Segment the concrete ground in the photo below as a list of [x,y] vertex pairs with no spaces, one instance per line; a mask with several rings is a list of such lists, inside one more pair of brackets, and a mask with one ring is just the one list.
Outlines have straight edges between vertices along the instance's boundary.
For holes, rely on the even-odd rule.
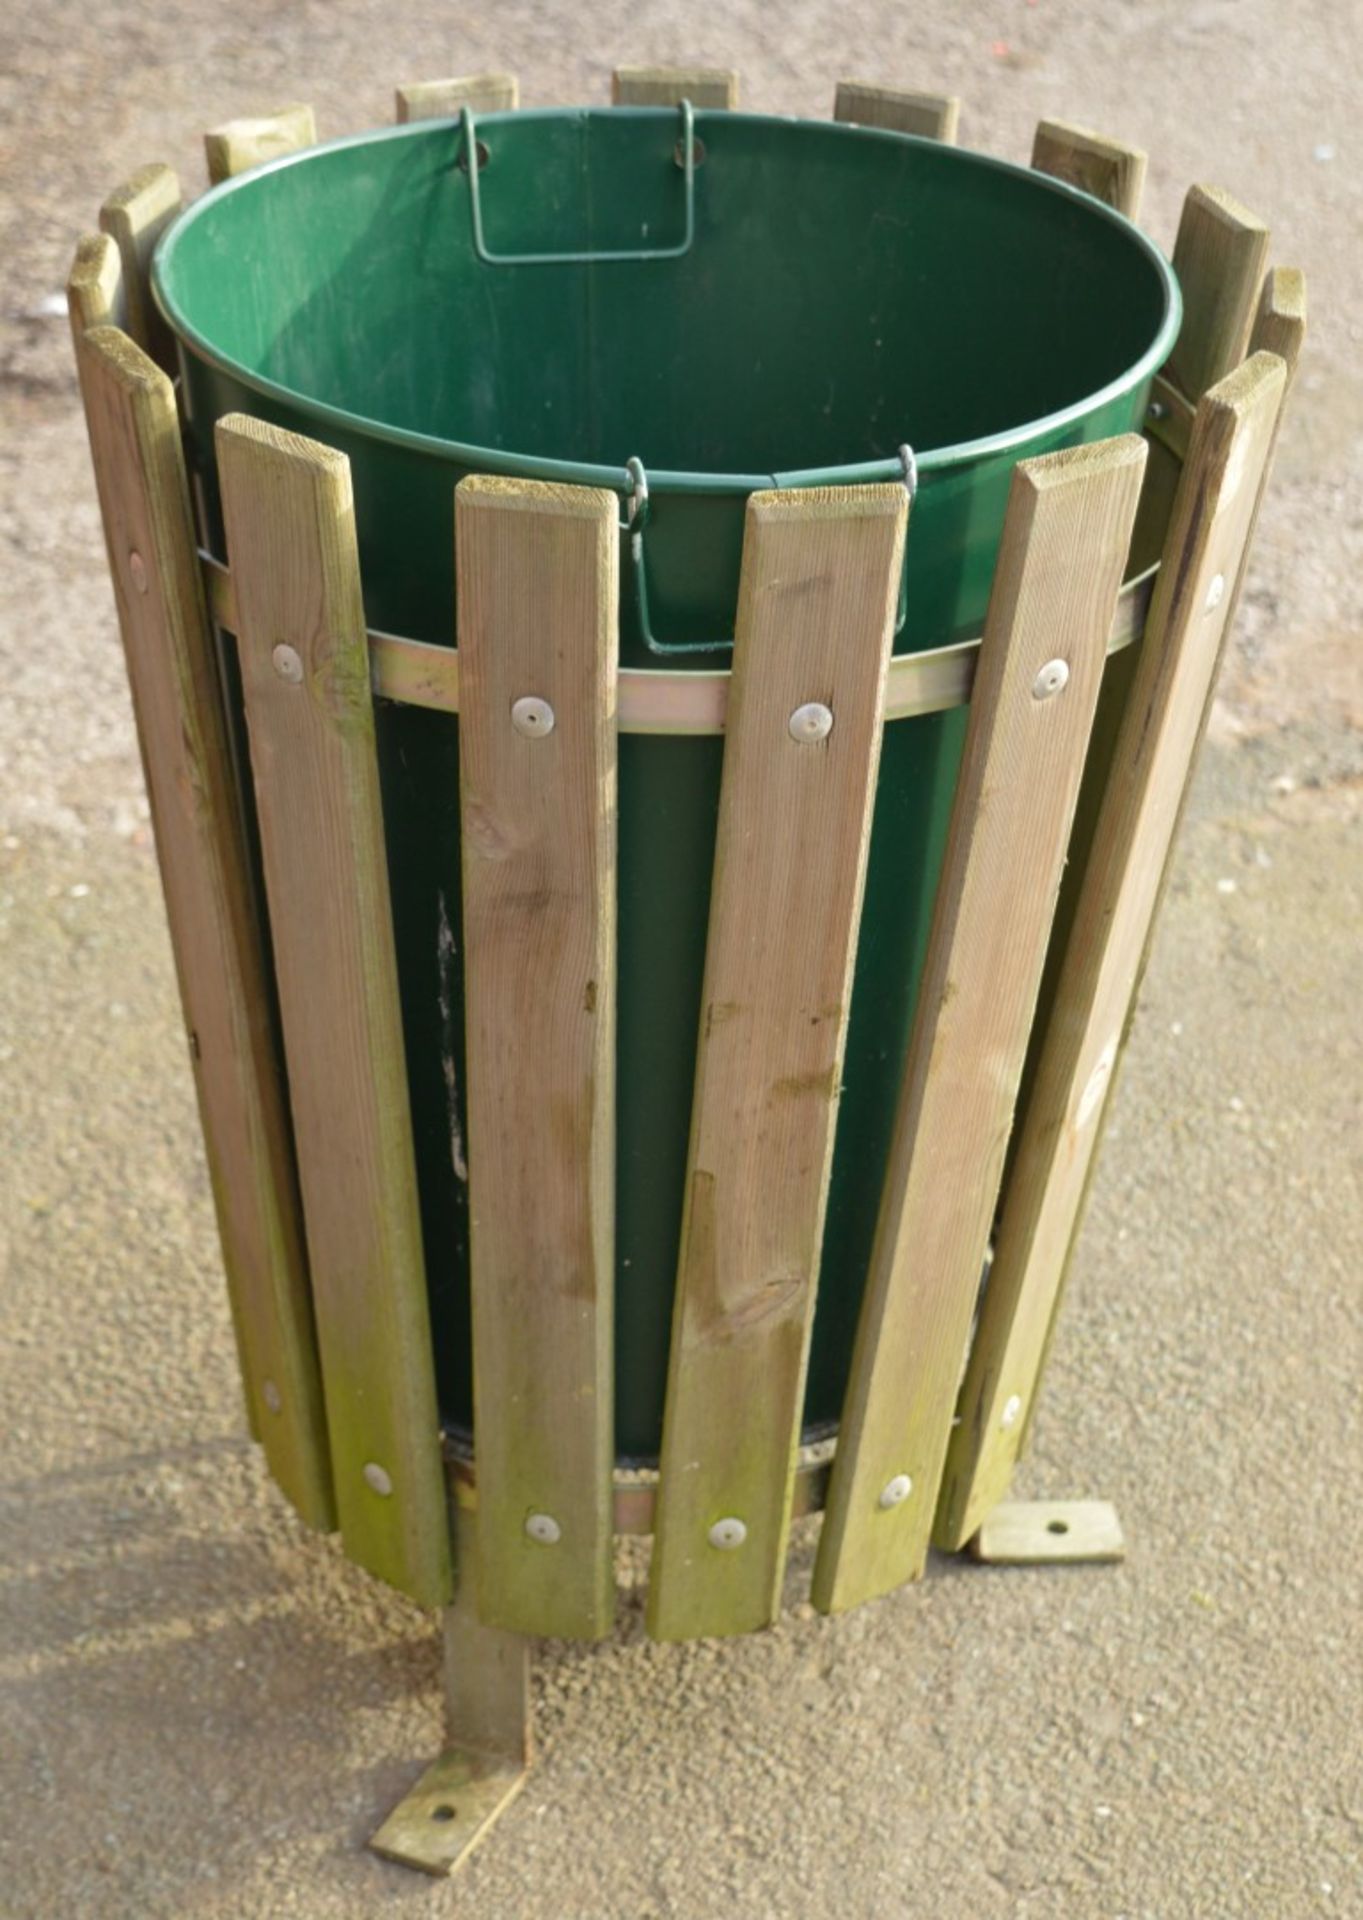
[[[1332,0],[1281,10],[1267,0],[996,0],[967,7],[656,5],[515,0],[481,10],[374,0],[14,4],[0,23],[3,274],[0,280],[0,1077],[0,1311],[0,1912],[10,1920],[489,1914],[509,1920],[1067,1916],[1133,1920],[1363,1914],[1359,1627],[1359,819],[1363,788],[1363,304],[1359,20]],[[295,1524],[247,1443],[144,801],[68,345],[52,297],[105,189],[151,157],[199,183],[198,131],[224,117],[310,97],[327,136],[384,122],[394,81],[505,63],[521,73],[526,102],[603,99],[612,63],[689,58],[738,65],[753,107],[820,115],[840,73],[962,93],[964,140],[1021,160],[1039,115],[1066,114],[1149,147],[1148,225],[1168,245],[1188,180],[1222,181],[1273,222],[1276,259],[1308,269],[1314,326],[1021,1491],[1115,1499],[1132,1546],[1121,1569],[1004,1572],[939,1561],[919,1588],[829,1623],[796,1606],[776,1631],[737,1645],[651,1646],[630,1588],[614,1645],[542,1648],[535,1670],[539,1761],[530,1786],[460,1881],[434,1885],[368,1856],[364,1837],[440,1743],[432,1626]]]

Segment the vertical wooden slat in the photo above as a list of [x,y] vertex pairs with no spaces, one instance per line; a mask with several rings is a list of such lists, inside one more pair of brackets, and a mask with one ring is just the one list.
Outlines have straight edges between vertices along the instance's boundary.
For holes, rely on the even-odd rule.
[[465,76],[410,84],[398,87],[395,94],[396,122],[403,124],[435,118],[457,117],[466,105],[479,114],[515,110],[519,104],[518,77],[507,72],[486,72]]
[[[1122,716],[1138,663],[1138,649],[1109,663],[1070,849],[1068,873],[1076,878],[1075,899],[1081,889]],[[1271,269],[1265,279],[1250,344],[1252,351],[1273,351],[1284,361],[1289,392],[1306,334],[1306,281],[1299,269]],[[1144,977],[1173,858],[1173,848],[1181,832],[1192,779],[1185,786],[1160,889],[1151,917],[1133,1000]],[[1284,400],[1260,483],[1259,496],[1227,617],[1226,631],[1230,630],[1249,561],[1255,524],[1269,478],[1285,405]],[[1049,1306],[1049,1325],[1035,1372],[1037,1382],[1044,1373],[1065,1287],[1063,1273]],[[1025,1453],[1038,1396],[1035,1383],[1023,1413],[1014,1458],[1019,1459]],[[1089,1189],[1098,1160],[1096,1145],[1076,1213],[1076,1232],[1087,1211]],[[1215,673],[1208,688],[1198,740],[1204,735],[1215,695]],[[1065,956],[1053,940],[1047,971],[1057,977]],[[1113,1088],[1124,1059],[1126,1030],[1112,1072]],[[1080,819],[1087,805],[1089,813],[1080,850]],[[1039,1059],[1038,1035],[1033,1034],[1032,1049]],[[1113,686],[1114,667],[1120,669],[1121,679]],[[1100,750],[1100,728],[1109,743]],[[1172,510],[1166,516],[1166,526],[1172,522]],[[1156,442],[1155,456],[1163,452]]]
[[[1226,618],[1226,634],[1232,629],[1252,549],[1254,531],[1271,473],[1283,417],[1305,339],[1307,302],[1305,276],[1299,269],[1275,268],[1266,273],[1250,341],[1250,352],[1274,352],[1285,364],[1287,385],[1259,486],[1259,493]],[[1036,1384],[1045,1370],[1067,1280],[1070,1254],[1049,1306],[1049,1322],[1015,1452],[1017,1459],[1025,1453],[1038,1396]],[[1192,782],[1190,776],[1185,785],[1133,992],[1133,1004],[1147,968],[1173,861],[1173,850],[1181,834]],[[1077,1210],[1071,1248],[1087,1209],[1089,1192],[1098,1160],[1096,1140]],[[1204,736],[1215,696],[1218,667],[1208,687],[1197,745]],[[1113,1091],[1124,1059],[1127,1032],[1125,1028],[1112,1074]]]
[[[742,1632],[770,1623],[779,1609],[806,1368],[882,724],[885,683],[904,539],[906,497],[901,487],[877,487],[758,493],[749,500],[730,697],[649,1602],[649,1630],[661,1639]],[[832,712],[827,736],[803,738],[800,718],[810,706]]]
[[[608,491],[476,476],[460,483],[456,497],[469,1172],[480,1610],[487,1623],[528,1633],[590,1638],[609,1632],[615,1614],[612,1560],[616,758],[615,711],[619,500]],[[545,702],[537,733],[516,702]]]
[[841,79],[836,86],[833,118],[837,121],[893,131],[953,144],[957,143],[961,102],[959,97],[899,90]]
[[423,1262],[349,464],[332,449],[242,416],[229,416],[217,426],[218,464],[236,603],[239,650],[341,1531],[351,1557],[425,1604],[443,1604],[449,1592],[449,1546]]
[[1087,128],[1056,120],[1042,120],[1035,131],[1031,167],[1091,194],[1134,221],[1138,217],[1147,167],[1147,153]]
[[265,115],[236,118],[204,134],[205,156],[209,182],[215,185],[269,161],[316,144],[317,136],[313,107],[297,102]]
[[78,243],[66,286],[68,313],[79,361],[79,339],[84,332],[95,326],[112,326],[126,332],[126,306],[120,253],[112,237],[101,232],[84,235]]
[[1219,188],[1195,184],[1186,195],[1172,259],[1183,296],[1183,320],[1179,337],[1163,371],[1189,399],[1195,401],[1243,360],[1267,264],[1269,232],[1264,223]]
[[1130,699],[1112,767],[1013,1169],[947,1463],[935,1533],[938,1545],[953,1550],[971,1536],[1005,1493],[1044,1362],[1046,1340],[1076,1232],[1120,1050],[1133,1011],[1149,937],[1234,598],[1230,589],[1242,565],[1284,390],[1283,362],[1260,353],[1211,390],[1198,409]]
[[736,109],[739,103],[739,74],[728,69],[659,66],[616,68],[612,78],[612,103],[626,106],[675,106],[684,98],[698,109]]
[[1266,273],[1251,333],[1249,352],[1268,351],[1284,360],[1290,392],[1305,335],[1307,314],[1306,281],[1301,269],[1275,268]]
[[320,1380],[289,1131],[270,1025],[269,1000],[232,787],[213,645],[201,588],[175,402],[168,378],[125,334],[100,326],[77,341],[83,394],[215,1204],[252,1425],[277,1481],[310,1525],[334,1526]]
[[150,285],[150,260],[158,238],[182,207],[180,184],[174,170],[160,163],[153,163],[141,169],[106,198],[99,212],[99,228],[112,238],[120,253],[127,333],[166,371],[173,376],[178,366],[174,338],[154,302]]
[[[1287,401],[1306,335],[1306,291],[1304,275],[1298,269],[1271,269],[1265,280],[1250,342],[1251,352],[1271,351],[1283,360],[1286,372],[1286,389],[1259,484],[1259,492],[1227,611],[1222,644],[1233,626],[1251,554],[1254,532],[1271,473]],[[1191,770],[1184,788],[1133,991],[1133,1007],[1146,973],[1173,862],[1173,852],[1181,833],[1192,783]],[[1025,1453],[1038,1396],[1036,1384],[1045,1370],[1065,1288],[1070,1253],[1050,1303],[1048,1327],[1017,1442],[1016,1459]],[[1088,1206],[1089,1191],[1098,1161],[1096,1138],[1077,1211],[1071,1249]],[[1194,753],[1195,758],[1209,721],[1219,673],[1219,660],[1208,686]],[[1103,1127],[1124,1059],[1129,1027],[1127,1023],[1112,1071],[1111,1088],[1099,1127]]]
[[915,1024],[903,1077],[881,1208],[815,1571],[813,1601],[834,1612],[890,1590],[921,1572],[1068,837],[1145,461],[1144,442],[1128,437],[1020,463],[1015,471],[970,707],[970,717]]

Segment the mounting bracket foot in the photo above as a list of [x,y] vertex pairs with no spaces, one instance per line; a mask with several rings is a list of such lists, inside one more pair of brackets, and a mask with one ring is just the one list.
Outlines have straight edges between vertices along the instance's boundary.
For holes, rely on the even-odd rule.
[[976,1561],[1001,1565],[1055,1564],[1119,1561],[1125,1557],[1125,1542],[1115,1508],[1108,1501],[1056,1501],[1002,1502],[992,1511],[966,1548]]
[[454,1515],[456,1596],[443,1616],[446,1747],[374,1834],[369,1846],[386,1859],[435,1875],[449,1875],[459,1867],[515,1797],[527,1779],[531,1761],[528,1641],[519,1635],[485,1626],[476,1614],[474,1516],[457,1508]]

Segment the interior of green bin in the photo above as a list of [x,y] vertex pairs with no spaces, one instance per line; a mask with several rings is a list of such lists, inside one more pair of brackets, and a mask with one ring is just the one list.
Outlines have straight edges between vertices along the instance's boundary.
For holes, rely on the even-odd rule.
[[[158,297],[182,343],[190,439],[218,552],[212,422],[239,408],[341,447],[351,458],[368,617],[373,626],[445,646],[455,642],[452,491],[465,472],[513,472],[612,487],[624,497],[626,460],[643,459],[652,487],[647,561],[656,630],[680,638],[732,636],[746,497],[755,487],[895,478],[901,444],[914,446],[921,480],[909,527],[902,653],[941,645],[981,625],[1015,460],[1140,426],[1152,375],[1171,347],[1180,311],[1169,265],[1136,229],[1093,201],[1035,173],[932,142],[834,124],[706,112],[695,118],[694,239],[683,257],[490,265],[473,248],[464,130],[457,121],[420,123],[314,149],[233,180],[190,208],[164,239],[154,268]],[[616,1435],[622,1456],[650,1458],[659,1442],[723,741],[623,735],[620,744]],[[806,1407],[811,1430],[838,1417],[963,736],[962,709],[889,725],[878,789]],[[455,1427],[471,1421],[466,1157],[477,1157],[477,1118],[464,1110],[457,719],[380,701],[377,731],[441,1406]],[[686,226],[681,114],[613,109],[492,115],[478,125],[484,242],[492,254],[675,248]],[[622,554],[621,662],[656,668],[634,620],[628,547]],[[682,670],[727,667],[723,648],[669,662]]]

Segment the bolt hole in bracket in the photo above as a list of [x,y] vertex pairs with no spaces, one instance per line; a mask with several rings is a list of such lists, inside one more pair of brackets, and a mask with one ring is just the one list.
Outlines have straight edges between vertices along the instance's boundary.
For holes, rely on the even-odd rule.
[[430,1766],[370,1840],[371,1848],[387,1860],[437,1876],[447,1876],[479,1841],[524,1785],[526,1768],[500,1756],[455,1747]]

